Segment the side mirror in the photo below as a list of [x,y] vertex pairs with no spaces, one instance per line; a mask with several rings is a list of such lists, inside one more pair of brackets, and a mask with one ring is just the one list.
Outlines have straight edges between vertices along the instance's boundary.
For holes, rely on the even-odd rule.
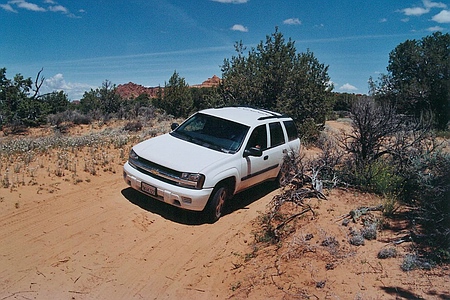
[[261,157],[263,153],[263,152],[260,148],[252,147],[248,149],[245,149],[244,152],[244,157],[252,156],[257,157]]
[[179,125],[178,123],[172,123],[171,126],[171,130],[175,130]]

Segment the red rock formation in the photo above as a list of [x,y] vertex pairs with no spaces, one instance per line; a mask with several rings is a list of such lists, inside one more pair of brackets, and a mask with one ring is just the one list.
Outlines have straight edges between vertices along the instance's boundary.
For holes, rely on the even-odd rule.
[[221,81],[221,79],[217,76],[215,75],[211,78],[209,78],[201,83],[202,84],[195,85],[190,86],[192,87],[200,88],[207,87],[214,87],[219,85]]
[[[131,82],[124,84],[118,84],[116,91],[123,99],[133,99],[143,94],[147,94],[151,98],[157,98],[158,87],[145,87],[141,85],[136,84]],[[190,87],[201,88],[205,87],[208,88],[218,86],[222,80],[218,76],[214,75],[213,77],[209,78],[201,83],[202,84],[193,85]]]
[[121,84],[117,86],[117,88],[116,92],[124,99],[133,99],[141,95],[142,94],[146,94],[151,98],[155,98],[157,95],[158,87],[146,87],[130,82],[126,84]]

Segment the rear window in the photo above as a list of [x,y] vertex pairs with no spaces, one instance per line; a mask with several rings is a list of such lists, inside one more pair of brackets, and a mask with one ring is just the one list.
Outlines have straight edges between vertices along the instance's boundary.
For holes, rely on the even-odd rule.
[[280,123],[279,122],[269,123],[270,133],[271,143],[271,147],[273,147],[284,144],[285,143],[283,131]]
[[294,140],[298,138],[298,134],[294,121],[290,120],[292,121],[285,121],[283,122],[287,132],[288,138],[289,142],[290,141]]

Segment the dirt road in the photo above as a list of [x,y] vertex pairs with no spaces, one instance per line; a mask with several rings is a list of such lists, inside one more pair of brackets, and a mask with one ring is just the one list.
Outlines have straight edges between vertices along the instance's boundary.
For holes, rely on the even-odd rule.
[[20,192],[11,192],[6,189],[0,190],[0,240],[0,299],[199,299],[226,298],[233,283],[233,264],[248,247],[247,242],[251,240],[250,230],[245,230],[270,199],[272,191],[264,187],[243,194],[235,200],[244,202],[229,209],[234,210],[214,224],[204,224],[198,214],[187,213],[153,201],[128,188],[119,176],[96,177],[92,182],[73,185],[63,182],[54,184],[55,191],[36,193],[36,187],[26,187]]
[[[310,199],[308,203],[315,211],[314,217],[309,214],[289,224],[291,233],[283,242],[274,245],[255,242],[255,220],[278,191],[268,184],[251,189],[233,198],[224,216],[214,224],[206,224],[198,213],[189,213],[150,199],[127,187],[120,176],[130,145],[95,146],[27,152],[14,157],[6,155],[0,156],[0,299],[266,299],[450,299],[450,271],[448,266],[405,272],[400,268],[404,258],[414,249],[410,242],[398,244],[391,243],[409,232],[407,220],[378,217],[383,225],[376,240],[366,241],[365,246],[352,246],[348,241],[353,229],[362,224],[352,223],[346,227],[336,220],[357,207],[379,205],[384,199],[354,190],[332,190],[326,200]],[[398,253],[396,257],[385,260],[377,259],[380,249],[395,247]],[[323,242],[332,240],[332,248]],[[312,156],[318,149],[308,149]]]

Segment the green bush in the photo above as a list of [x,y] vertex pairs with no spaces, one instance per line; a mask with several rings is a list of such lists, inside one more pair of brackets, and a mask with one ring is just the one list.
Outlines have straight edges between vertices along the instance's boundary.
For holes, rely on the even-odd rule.
[[405,173],[407,180],[403,195],[403,199],[416,207],[413,217],[417,225],[421,225],[423,237],[417,240],[422,244],[431,247],[434,258],[439,261],[450,261],[450,153],[437,152],[436,153],[423,155],[414,159]]
[[316,142],[318,138],[320,135],[320,129],[313,118],[308,118],[298,125],[297,123],[298,131],[299,131],[302,142],[309,144]]
[[347,182],[357,186],[366,191],[373,192],[381,195],[390,196],[398,194],[402,188],[404,181],[403,177],[397,173],[395,163],[381,158],[370,163],[362,164],[354,164],[353,161],[349,161],[343,171],[343,175]]

